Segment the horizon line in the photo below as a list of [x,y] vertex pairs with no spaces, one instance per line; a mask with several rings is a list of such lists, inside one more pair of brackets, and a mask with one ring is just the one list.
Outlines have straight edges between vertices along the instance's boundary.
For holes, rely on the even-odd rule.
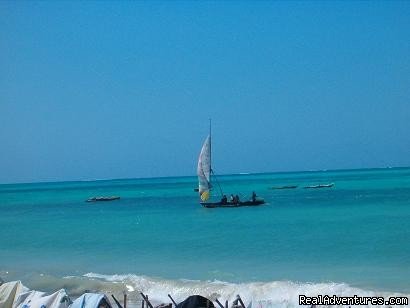
[[[114,178],[96,179],[89,179],[67,180],[48,180],[32,182],[12,182],[0,183],[0,185],[17,185],[32,184],[65,183],[84,182],[88,182],[124,180],[153,179],[179,178],[197,177],[196,175],[183,175],[179,176],[173,176],[135,177]],[[410,168],[410,166],[396,166],[394,167],[390,166],[385,167],[373,167],[361,168],[321,169],[310,170],[286,171],[279,171],[257,172],[242,172],[234,173],[218,174],[218,176],[246,175],[276,174],[295,173],[323,172],[346,171],[370,170],[385,169],[405,169]]]

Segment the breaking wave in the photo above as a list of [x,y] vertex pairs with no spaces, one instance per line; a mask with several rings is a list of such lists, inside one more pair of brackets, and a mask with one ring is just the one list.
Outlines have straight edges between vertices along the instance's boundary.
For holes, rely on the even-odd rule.
[[231,303],[235,298],[238,293],[247,305],[252,302],[254,307],[299,307],[298,303],[299,295],[316,296],[319,294],[325,295],[348,296],[382,296],[386,298],[392,296],[410,296],[405,294],[383,291],[365,290],[349,286],[348,284],[342,283],[301,283],[286,281],[256,282],[240,283],[233,283],[218,281],[203,281],[180,279],[182,280],[170,280],[130,274],[126,275],[104,275],[93,273],[86,273],[84,277],[123,285],[124,290],[128,290],[130,296],[139,297],[139,291],[148,294],[150,299],[156,303],[163,303],[170,302],[168,295],[169,293],[178,303],[190,295],[198,294],[213,300],[217,298],[224,303],[226,299]]
[[10,276],[7,272],[0,272],[1,276],[7,281],[20,279],[28,288],[49,292],[54,292],[59,289],[64,288],[73,300],[85,292],[101,292],[107,294],[111,299],[111,294],[122,300],[123,293],[127,291],[129,308],[141,307],[141,297],[139,292],[147,294],[153,304],[169,303],[168,293],[179,303],[189,296],[198,294],[213,300],[217,299],[224,304],[227,299],[231,305],[238,293],[248,307],[252,301],[252,307],[264,308],[275,307],[299,307],[299,295],[314,296],[320,295],[339,296],[375,296],[387,298],[393,296],[406,296],[410,298],[410,294],[406,294],[395,292],[371,290],[367,290],[351,286],[345,283],[312,283],[285,281],[255,282],[234,283],[215,280],[211,281],[192,280],[184,279],[172,280],[132,274],[120,275],[107,275],[95,273],[89,273],[82,275],[60,277],[44,274],[30,274],[19,278]]

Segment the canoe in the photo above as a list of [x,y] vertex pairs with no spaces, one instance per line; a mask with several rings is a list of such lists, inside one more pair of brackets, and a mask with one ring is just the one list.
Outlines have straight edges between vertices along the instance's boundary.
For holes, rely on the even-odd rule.
[[90,202],[105,201],[111,201],[118,200],[121,198],[118,196],[111,196],[107,197],[93,197],[86,200],[86,202]]
[[331,184],[320,184],[316,185],[306,186],[303,188],[310,189],[325,188],[330,188],[334,186],[334,183],[329,183]]
[[288,185],[288,186],[272,187],[270,188],[274,190],[287,189],[294,189],[298,187],[297,185]]
[[236,203],[227,202],[229,203],[215,202],[201,202],[201,204],[203,207],[210,208],[225,207],[230,208],[234,207],[251,206],[258,206],[263,204],[266,202],[262,199],[258,199],[254,201],[248,200],[250,201],[245,201],[241,202],[234,204]]

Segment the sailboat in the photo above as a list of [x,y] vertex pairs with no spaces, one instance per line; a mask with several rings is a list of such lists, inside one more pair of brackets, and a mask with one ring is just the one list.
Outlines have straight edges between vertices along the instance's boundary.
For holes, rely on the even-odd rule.
[[256,195],[254,193],[251,200],[243,201],[236,200],[228,202],[225,195],[223,193],[221,188],[218,183],[219,188],[220,192],[220,201],[216,202],[210,202],[212,188],[213,188],[211,177],[211,175],[214,175],[211,165],[211,121],[210,123],[209,134],[205,140],[202,147],[199,155],[197,169],[197,173],[199,184],[198,190],[200,199],[200,204],[205,207],[209,208],[222,207],[256,206],[260,205],[265,203],[264,199],[260,198],[256,198]]

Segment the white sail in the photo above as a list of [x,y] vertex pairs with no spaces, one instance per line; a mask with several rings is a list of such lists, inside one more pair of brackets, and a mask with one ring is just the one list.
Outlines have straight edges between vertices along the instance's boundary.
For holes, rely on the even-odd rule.
[[202,147],[199,157],[198,161],[197,172],[199,183],[199,194],[203,202],[209,199],[211,186],[210,180],[211,170],[211,136],[209,135],[206,139]]

